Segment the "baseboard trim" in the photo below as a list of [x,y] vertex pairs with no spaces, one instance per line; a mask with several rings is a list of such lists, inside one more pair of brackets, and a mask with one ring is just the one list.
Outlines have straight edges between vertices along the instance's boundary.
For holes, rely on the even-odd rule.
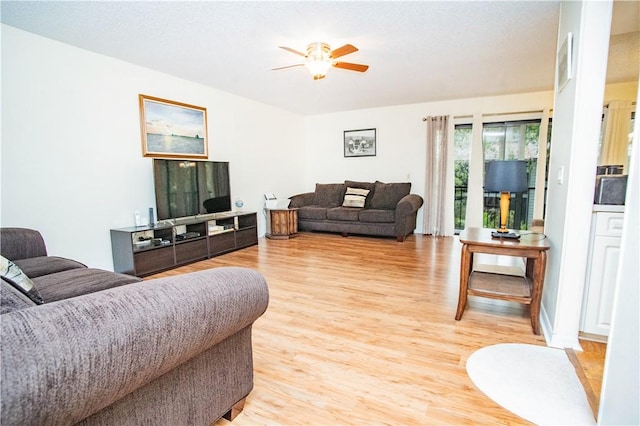
[[547,346],[561,349],[570,348],[574,350],[582,352],[582,348],[579,342],[578,336],[565,336],[554,334],[552,325],[543,303],[541,304],[540,315],[540,320],[541,330],[547,344]]

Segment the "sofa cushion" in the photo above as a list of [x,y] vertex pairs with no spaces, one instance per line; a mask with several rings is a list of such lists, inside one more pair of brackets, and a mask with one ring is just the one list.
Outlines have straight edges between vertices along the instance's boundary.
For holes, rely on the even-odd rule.
[[370,191],[366,189],[358,188],[347,187],[345,194],[344,199],[342,206],[347,207],[364,208],[366,199]]
[[395,222],[395,210],[366,209],[359,212],[359,219],[361,222],[380,223],[391,223]]
[[387,184],[376,180],[374,193],[371,202],[371,209],[382,209],[391,210],[395,209],[397,204],[402,198],[410,193],[411,183],[389,183]]
[[0,273],[2,279],[29,298],[32,301],[36,304],[42,304],[44,301],[33,281],[15,264],[11,261],[0,255]]
[[10,312],[30,307],[36,306],[36,304],[23,293],[19,291],[3,277],[0,281],[0,315]]
[[322,207],[336,207],[342,204],[345,188],[343,184],[316,184],[314,196],[313,200],[313,204]]
[[359,212],[362,210],[348,207],[335,207],[327,210],[327,219],[331,220],[346,221],[359,221]]
[[26,275],[32,279],[41,276],[59,272],[72,269],[82,268],[86,268],[86,265],[76,261],[60,257],[52,256],[43,256],[17,260],[13,262],[19,266]]
[[370,208],[371,198],[372,200],[375,188],[375,182],[364,182],[345,180],[345,187],[357,188],[366,189],[370,191],[366,198],[365,203],[365,208]]
[[298,208],[297,215],[298,213],[298,219],[314,220],[327,220],[327,208],[313,205],[314,206],[305,206]]
[[142,281],[140,278],[132,276],[93,268],[78,268],[38,277],[33,280],[45,300],[49,302],[61,300],[124,285]]

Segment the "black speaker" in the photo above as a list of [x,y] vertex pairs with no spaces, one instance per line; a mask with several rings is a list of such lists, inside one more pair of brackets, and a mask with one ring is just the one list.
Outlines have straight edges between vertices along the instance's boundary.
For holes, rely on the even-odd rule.
[[154,210],[151,206],[149,209],[149,225],[151,226],[155,224],[154,217]]

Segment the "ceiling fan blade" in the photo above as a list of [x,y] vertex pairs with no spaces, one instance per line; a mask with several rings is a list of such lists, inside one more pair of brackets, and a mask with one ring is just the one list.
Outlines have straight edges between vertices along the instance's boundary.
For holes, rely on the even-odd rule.
[[271,69],[273,70],[278,70],[290,68],[302,66],[304,66],[304,64],[297,64],[293,65],[285,66],[274,68]]
[[350,44],[347,44],[343,46],[333,50],[329,53],[329,57],[333,59],[358,51],[358,49],[354,46]]
[[303,57],[306,57],[306,54],[291,48],[283,46],[279,46],[280,48],[288,51],[295,54],[299,55]]
[[343,62],[337,62],[332,65],[335,67],[354,71],[363,72],[367,71],[369,67],[368,65],[358,64]]

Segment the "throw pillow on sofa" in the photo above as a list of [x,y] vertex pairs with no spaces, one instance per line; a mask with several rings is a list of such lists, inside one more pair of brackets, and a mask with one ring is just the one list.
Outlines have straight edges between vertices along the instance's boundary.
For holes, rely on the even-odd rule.
[[348,187],[345,194],[344,199],[342,206],[347,207],[364,208],[366,198],[370,191],[365,189],[354,188]]
[[337,207],[341,205],[343,200],[345,188],[343,184],[316,184],[316,186],[313,201],[313,205],[324,207]]
[[369,190],[368,194],[365,201],[365,208],[371,208],[371,201],[373,197],[374,193],[375,186],[375,182],[365,182],[357,181],[345,180],[344,184],[346,188],[347,187],[363,189]]
[[390,183],[386,184],[376,180],[374,193],[371,202],[371,209],[391,210],[395,209],[397,204],[402,198],[410,193],[411,186],[411,182],[403,183]]
[[37,289],[29,277],[25,275],[21,269],[11,261],[0,255],[0,274],[2,279],[24,294],[36,304],[42,304],[44,302]]

